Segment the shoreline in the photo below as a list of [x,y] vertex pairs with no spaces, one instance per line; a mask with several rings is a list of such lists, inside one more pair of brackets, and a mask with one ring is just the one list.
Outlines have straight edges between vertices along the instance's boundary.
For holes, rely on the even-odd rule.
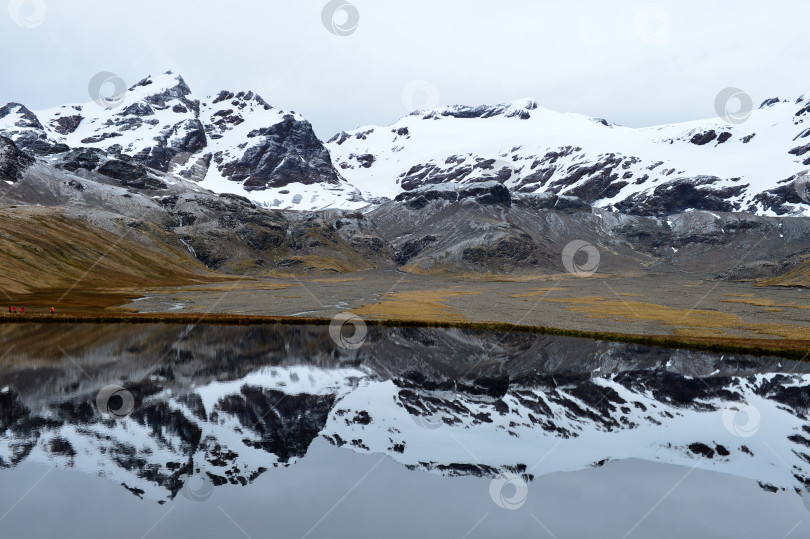
[[[372,318],[362,320],[367,326],[454,329],[485,331],[516,332],[543,335],[561,336],[659,347],[673,349],[685,349],[717,353],[730,353],[757,356],[770,356],[803,361],[810,357],[810,341],[783,339],[760,339],[725,337],[682,337],[670,335],[618,333],[558,328],[543,326],[509,324],[504,322],[467,322]],[[211,314],[201,313],[127,313],[115,314],[107,313],[102,315],[89,314],[85,315],[35,314],[0,316],[0,324],[122,324],[263,325],[267,324],[328,326],[333,318],[256,315]]]

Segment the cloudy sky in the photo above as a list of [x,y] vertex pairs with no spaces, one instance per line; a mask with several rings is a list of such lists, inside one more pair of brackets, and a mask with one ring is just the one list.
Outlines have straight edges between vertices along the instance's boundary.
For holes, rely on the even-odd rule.
[[275,106],[300,113],[310,120],[321,138],[362,125],[391,123],[414,106],[456,104],[492,104],[531,96],[546,108],[603,117],[620,124],[642,126],[715,116],[714,97],[727,86],[746,90],[757,104],[768,97],[795,97],[810,90],[810,40],[805,36],[810,7],[808,0],[778,0],[768,5],[752,0],[603,1],[494,0],[347,0],[227,1],[197,0],[10,0],[8,13],[0,13],[3,76],[0,80],[0,102],[19,101],[36,110],[70,102],[89,102],[87,84],[98,71],[114,72],[131,85],[148,74],[172,70],[181,73],[199,98],[226,89],[253,89]]

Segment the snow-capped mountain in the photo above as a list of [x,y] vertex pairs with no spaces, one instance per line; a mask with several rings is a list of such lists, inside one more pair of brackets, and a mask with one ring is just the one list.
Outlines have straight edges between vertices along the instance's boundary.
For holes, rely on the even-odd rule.
[[268,207],[309,210],[327,207],[358,207],[355,191],[334,169],[328,152],[315,135],[310,124],[299,115],[275,109],[254,92],[223,92],[205,99],[196,98],[181,76],[168,72],[160,76],[144,78],[119,97],[120,103],[98,102],[66,105],[34,113],[21,104],[12,103],[0,108],[0,134],[9,137],[21,148],[53,161],[69,149],[88,149],[104,157],[130,156],[142,165],[197,181],[202,187],[218,193],[230,193],[245,196]]
[[598,207],[630,213],[663,214],[695,209],[718,211],[743,211],[771,215],[810,212],[808,201],[799,197],[795,184],[799,173],[810,167],[810,105],[804,96],[791,100],[769,99],[743,123],[733,123],[720,117],[700,121],[635,129],[576,114],[563,114],[540,107],[534,100],[523,100],[493,107],[454,106],[413,113],[388,126],[368,126],[336,135],[327,144],[337,169],[366,195],[394,197],[403,192],[439,183],[461,184],[496,179],[514,192],[572,195]]
[[389,126],[368,126],[338,134],[326,144],[317,139],[310,124],[299,115],[275,109],[256,93],[223,91],[200,100],[180,76],[169,72],[141,80],[113,102],[102,100],[34,112],[15,102],[0,108],[0,134],[13,140],[19,147],[55,165],[69,150],[91,152],[84,165],[110,158],[134,160],[139,165],[187,178],[214,192],[241,195],[270,208],[309,210],[332,208],[355,209],[441,183],[451,190],[470,183],[497,181],[513,193],[547,193],[578,198],[590,205],[619,212],[660,216],[695,209],[723,212],[741,211],[767,215],[810,215],[810,175],[810,102],[804,96],[789,100],[769,99],[743,121],[720,118],[638,129],[619,126],[600,119],[551,111],[528,99],[495,106],[454,106],[412,113]]

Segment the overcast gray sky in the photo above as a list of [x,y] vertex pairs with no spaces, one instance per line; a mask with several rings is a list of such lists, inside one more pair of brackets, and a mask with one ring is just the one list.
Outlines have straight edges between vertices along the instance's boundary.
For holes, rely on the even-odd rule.
[[[805,34],[810,12],[809,0],[776,0],[769,4],[753,0],[602,1],[492,0],[352,0],[348,8],[336,11],[331,32],[323,22],[324,0],[257,1],[253,0],[137,0],[10,0],[8,13],[0,13],[0,45],[3,51],[0,102],[19,101],[34,109],[89,100],[87,83],[99,71],[115,72],[130,85],[149,74],[172,70],[181,73],[200,99],[222,89],[253,89],[274,106],[304,114],[322,138],[362,125],[392,123],[415,104],[493,104],[530,96],[547,108],[604,117],[616,123],[638,126],[713,117],[716,93],[730,85],[746,90],[757,104],[769,96],[794,97],[810,90],[810,42]],[[352,29],[354,8],[360,22]]]

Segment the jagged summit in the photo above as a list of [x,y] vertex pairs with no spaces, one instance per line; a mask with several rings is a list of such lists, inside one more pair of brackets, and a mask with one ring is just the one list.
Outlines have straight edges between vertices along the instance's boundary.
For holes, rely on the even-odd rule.
[[119,88],[123,82],[110,74],[100,75],[97,85],[110,82],[120,91],[117,95],[102,97],[88,103],[71,104],[35,113],[19,104],[10,104],[0,109],[0,133],[10,138],[22,149],[43,157],[55,155],[82,148],[99,152],[105,156],[130,158],[157,171],[178,174],[216,192],[242,195],[269,207],[311,210],[326,207],[358,207],[354,191],[333,167],[329,153],[315,135],[309,122],[299,115],[274,108],[259,95],[251,91],[232,92],[225,90],[206,98],[197,97],[181,75],[168,71],[156,76],[147,76],[127,89]]
[[539,108],[539,105],[532,99],[526,98],[507,103],[504,103],[492,106],[486,105],[473,106],[457,105],[447,106],[430,110],[417,110],[411,113],[410,116],[420,116],[425,119],[429,119],[442,117],[465,118],[491,118],[501,116],[509,118],[529,119],[531,116],[530,112]]
[[157,76],[149,75],[138,82],[128,89],[134,91],[140,87],[150,87],[153,92],[157,89],[160,92],[171,89],[178,88],[184,96],[192,92],[181,75],[169,70]]

